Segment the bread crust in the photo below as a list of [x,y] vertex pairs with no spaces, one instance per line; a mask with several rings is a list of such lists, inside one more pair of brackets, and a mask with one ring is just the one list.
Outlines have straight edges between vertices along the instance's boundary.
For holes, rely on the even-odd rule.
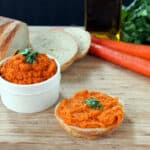
[[2,32],[0,36],[0,42],[1,40],[0,45],[0,47],[3,49],[0,50],[1,54],[0,53],[1,58],[0,59],[2,59],[6,56],[7,52],[8,49],[10,44],[13,39],[13,38],[17,31],[19,27],[19,24],[17,22],[13,22],[11,23],[5,27],[4,32]]
[[[110,128],[82,128],[74,126],[67,125],[63,120],[63,119],[60,118],[57,113],[57,109],[59,105],[59,102],[56,106],[54,111],[56,119],[62,127],[65,130],[72,135],[76,137],[82,137],[88,139],[96,139],[100,137],[105,136],[110,133],[118,127],[119,125],[108,127]],[[123,117],[122,119],[121,123],[123,121]]]

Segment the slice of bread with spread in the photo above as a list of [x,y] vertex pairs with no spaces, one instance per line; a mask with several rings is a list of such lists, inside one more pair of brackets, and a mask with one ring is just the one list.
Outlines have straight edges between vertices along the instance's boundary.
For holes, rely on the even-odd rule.
[[55,114],[56,118],[62,127],[68,132],[77,137],[83,137],[89,139],[95,139],[102,136],[107,134],[114,129],[120,125],[124,117],[124,113],[123,106],[117,97],[113,97],[98,91],[92,91],[85,90],[78,92],[75,94],[70,98],[66,98],[59,102],[55,108]]
[[12,50],[16,49],[20,49],[25,48],[29,46],[29,33],[27,24],[23,22],[16,20],[0,16],[0,60],[6,57],[6,56],[10,56],[12,52]]

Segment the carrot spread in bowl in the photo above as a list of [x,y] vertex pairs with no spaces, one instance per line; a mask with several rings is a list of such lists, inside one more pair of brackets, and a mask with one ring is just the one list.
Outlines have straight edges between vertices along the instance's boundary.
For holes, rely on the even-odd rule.
[[68,98],[63,99],[58,106],[56,113],[58,114],[58,115],[66,124],[79,127],[82,128],[102,128],[113,127],[118,125],[122,122],[124,115],[123,110],[123,106],[119,103],[118,98],[109,96],[109,95],[96,91],[92,91],[84,90],[79,92],[78,92],[72,96],[73,97],[66,99]]
[[[33,58],[34,58],[28,50],[29,57],[26,56],[28,55],[24,55],[20,53],[15,54],[17,55],[12,56],[7,60],[0,66],[0,74],[2,78],[8,81],[18,84],[31,84],[41,82],[48,79],[54,75],[56,73],[57,69],[56,63],[54,59],[49,58],[46,54],[42,53],[36,53],[35,61]],[[27,58],[28,61],[25,61],[25,58]],[[33,54],[35,54],[34,52]]]

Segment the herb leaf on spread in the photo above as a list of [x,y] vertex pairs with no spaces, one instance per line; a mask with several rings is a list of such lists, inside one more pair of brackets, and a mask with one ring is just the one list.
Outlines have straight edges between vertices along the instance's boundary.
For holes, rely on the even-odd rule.
[[96,108],[100,109],[103,109],[104,107],[101,103],[94,98],[89,98],[85,100],[84,103],[93,109],[98,109]]
[[25,56],[25,61],[29,63],[30,64],[32,64],[36,59],[37,54],[38,56],[38,52],[33,50],[32,48],[24,48],[26,49],[21,49],[17,50],[17,53],[21,54]]

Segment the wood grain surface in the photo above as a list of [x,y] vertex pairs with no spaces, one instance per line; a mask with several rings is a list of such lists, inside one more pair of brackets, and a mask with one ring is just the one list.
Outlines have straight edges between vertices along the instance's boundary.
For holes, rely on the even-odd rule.
[[[116,96],[120,97],[120,99],[124,101],[125,107],[125,118],[122,125],[110,135],[103,137],[97,140],[88,140],[81,138],[77,138],[73,137],[64,131],[59,125],[56,120],[54,116],[54,107],[50,108],[43,112],[31,114],[19,114],[6,109],[0,101],[0,150],[52,150],[56,149],[67,150],[88,150],[92,149],[109,150],[150,150],[150,78],[142,76],[100,59],[96,58],[92,56],[87,56],[79,61],[74,63],[69,69],[62,73],[62,76],[60,92],[60,99],[64,97],[69,97],[76,91],[86,88],[93,90],[99,90],[106,93]],[[35,30],[33,26],[30,30]]]

